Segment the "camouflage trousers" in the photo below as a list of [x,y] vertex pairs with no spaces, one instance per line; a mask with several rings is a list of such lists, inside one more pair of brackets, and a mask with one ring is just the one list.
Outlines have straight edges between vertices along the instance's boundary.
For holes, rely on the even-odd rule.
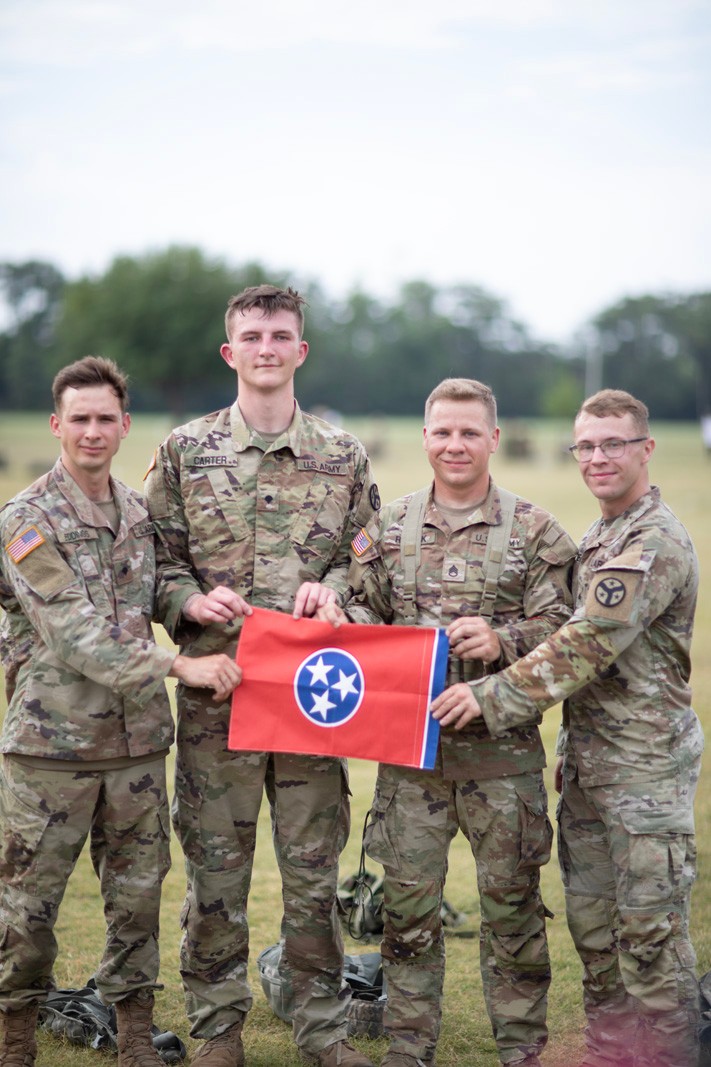
[[181,969],[192,1036],[209,1040],[242,1019],[253,1003],[247,977],[249,945],[247,910],[259,811],[264,790],[270,805],[273,841],[282,883],[283,914],[280,933],[284,943],[280,971],[293,1006],[293,1030],[297,1045],[312,1053],[346,1036],[346,1001],[343,997],[343,947],[336,907],[338,860],[349,832],[349,797],[345,764],[337,759],[283,754],[227,752],[209,737],[203,745],[179,744],[173,821],[186,857],[187,893],[182,919]]
[[689,936],[689,902],[697,862],[693,831],[693,799],[699,770],[697,765],[680,778],[582,788],[567,770],[558,809],[559,849],[569,928],[584,967],[583,982],[588,1058],[601,1067],[636,1064],[642,1067],[690,1067],[697,1062],[698,987],[694,972],[695,956]]
[[545,913],[539,890],[540,867],[549,861],[552,835],[541,771],[496,779],[453,782],[430,772],[381,765],[365,840],[366,852],[385,867],[383,961],[388,990],[384,1024],[393,1050],[433,1063],[441,1022],[445,951],[440,911],[450,842],[460,828],[468,838],[475,860],[481,912],[480,963],[485,1000],[501,1062],[511,1065],[540,1052],[547,1041],[546,1014],[550,969],[545,926]]
[[91,859],[101,886],[107,930],[104,953],[95,976],[99,992],[106,1003],[112,1003],[137,990],[156,988],[159,968],[158,934],[161,884],[169,868],[169,820],[164,757],[121,769],[100,771],[53,770],[33,767],[4,755],[0,775],[0,1011],[13,1010],[23,1004],[42,999],[54,987],[52,972],[58,948],[53,930],[69,878],[89,834]]

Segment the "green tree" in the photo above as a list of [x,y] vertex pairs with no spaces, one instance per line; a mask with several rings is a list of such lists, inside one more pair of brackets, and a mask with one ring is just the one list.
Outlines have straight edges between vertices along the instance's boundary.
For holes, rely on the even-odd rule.
[[47,407],[52,377],[50,365],[54,344],[55,326],[65,285],[65,279],[59,270],[47,262],[32,260],[16,264],[5,262],[0,264],[0,284],[9,319],[8,327],[0,337],[0,404],[4,407],[24,409]]
[[[602,383],[604,387],[624,389],[636,395],[646,403],[656,418],[695,418],[696,406],[697,371],[690,350],[692,346],[690,334],[693,318],[689,312],[688,301],[675,296],[649,294],[638,297],[628,297],[602,312],[592,322],[592,344],[597,345],[602,357]],[[698,314],[699,334],[703,333],[703,314]]]
[[246,286],[270,281],[284,285],[282,276],[268,275],[262,266],[253,262],[238,268],[229,267],[221,259],[209,259],[197,248],[177,246],[138,257],[117,257],[101,277],[85,277],[67,285],[58,327],[58,363],[66,363],[90,353],[111,357],[130,375],[139,407],[167,408],[175,418],[189,410],[201,410],[230,402],[234,395],[234,381],[218,354],[224,338],[224,313],[228,297]]
[[697,415],[701,415],[711,413],[711,293],[697,293],[681,299],[669,316],[681,349],[693,363],[696,370],[696,381]]

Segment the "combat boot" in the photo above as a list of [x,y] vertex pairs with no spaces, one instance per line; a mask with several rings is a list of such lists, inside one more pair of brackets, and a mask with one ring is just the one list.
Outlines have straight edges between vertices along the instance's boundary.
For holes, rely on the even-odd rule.
[[153,1016],[154,997],[150,991],[142,991],[131,995],[115,1003],[117,1025],[118,1067],[163,1067],[163,1062],[153,1046],[151,1031]]
[[36,1001],[18,1010],[2,1014],[2,1032],[0,1036],[0,1067],[34,1067],[36,1060],[37,1046],[35,1033],[38,1019],[39,1005]]
[[243,1021],[239,1021],[222,1034],[205,1042],[191,1060],[191,1065],[199,1065],[199,1067],[244,1067],[245,1060],[241,1034],[243,1027]]
[[352,1047],[346,1040],[340,1040],[328,1045],[318,1053],[314,1054],[300,1050],[301,1055],[305,1062],[311,1064],[315,1067],[374,1067],[372,1061]]
[[405,1053],[393,1052],[388,1052],[382,1062],[381,1067],[429,1067],[424,1061],[414,1056]]

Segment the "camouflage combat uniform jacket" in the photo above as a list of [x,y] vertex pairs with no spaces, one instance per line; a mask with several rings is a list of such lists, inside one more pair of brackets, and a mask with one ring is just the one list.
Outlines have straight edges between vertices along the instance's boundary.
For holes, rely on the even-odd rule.
[[540,721],[542,711],[564,698],[565,752],[567,763],[575,766],[582,787],[670,778],[697,761],[704,743],[700,724],[690,705],[690,642],[698,585],[698,564],[693,546],[684,527],[664,504],[655,486],[620,516],[610,521],[598,520],[585,535],[580,548],[574,576],[575,610],[570,620],[538,648],[500,674],[472,683],[491,735],[501,735],[516,725]]
[[[506,562],[498,584],[492,626],[501,644],[501,658],[487,669],[497,671],[526,654],[568,619],[571,607],[569,576],[576,550],[574,542],[548,512],[517,497]],[[502,521],[499,494],[492,482],[485,502],[464,519],[459,529],[452,531],[437,509],[430,494],[424,515],[421,539],[421,560],[416,577],[417,625],[445,627],[459,617],[479,615],[484,583],[482,570],[489,528]],[[350,575],[355,594],[346,607],[348,616],[355,622],[403,623],[403,574],[401,558],[401,532],[411,495],[385,506],[364,530],[372,544],[354,561]],[[460,731],[443,730],[440,735],[441,772],[449,780],[468,780],[476,770],[477,779],[516,775],[538,770],[545,766],[545,755],[537,726],[512,724],[512,728],[492,739],[483,722],[475,721]]]
[[269,445],[246,425],[237,403],[176,429],[160,448],[146,479],[146,495],[159,537],[158,558],[163,585],[158,598],[165,627],[186,654],[193,655],[233,650],[241,622],[200,627],[181,618],[182,606],[191,595],[224,584],[256,606],[290,612],[300,583],[321,580],[345,599],[350,541],[380,503],[364,448],[352,435],[296,408],[291,425]]
[[[111,483],[121,522],[115,537],[101,511],[86,498],[59,460],[51,471],[15,497],[0,511],[3,581],[0,587],[0,602],[5,611],[0,642],[8,682],[9,704],[0,741],[1,752],[65,760],[100,760],[143,756],[169,748],[173,735],[173,724],[164,682],[176,655],[155,645],[151,628],[154,605],[155,569],[153,526],[139,495],[113,478]],[[30,529],[36,530],[41,542],[15,563],[7,548]]]

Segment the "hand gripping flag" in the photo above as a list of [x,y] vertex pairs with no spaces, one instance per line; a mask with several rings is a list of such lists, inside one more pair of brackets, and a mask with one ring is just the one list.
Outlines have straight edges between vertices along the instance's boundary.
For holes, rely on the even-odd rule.
[[233,692],[228,748],[232,750],[273,751],[360,758],[427,769],[434,766],[440,727],[429,711],[430,703],[445,687],[448,641],[443,630],[426,627],[364,625],[347,623],[336,629],[329,624],[257,608],[244,620],[236,658],[243,671],[243,681]]

